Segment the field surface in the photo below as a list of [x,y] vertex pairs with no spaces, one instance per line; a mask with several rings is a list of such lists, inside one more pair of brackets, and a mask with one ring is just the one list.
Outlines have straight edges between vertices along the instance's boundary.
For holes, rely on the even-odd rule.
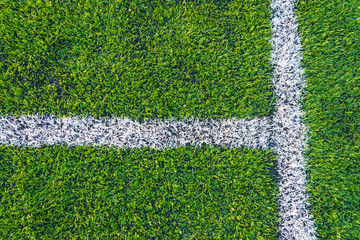
[[[25,114],[49,114],[59,117],[79,116],[104,117],[125,117],[142,122],[151,119],[215,119],[272,117],[276,109],[272,82],[270,0],[189,0],[185,1],[175,0],[127,0],[105,1],[86,0],[24,1],[0,0],[0,116],[19,116]],[[276,171],[277,155],[271,150],[258,150],[245,147],[232,149],[202,144],[201,147],[185,146],[174,149],[165,149],[68,146],[64,145],[33,147],[0,146],[0,239],[279,239],[279,176]],[[308,163],[307,175],[310,212],[316,221],[318,239],[360,239],[360,40],[360,2],[355,0],[314,1],[297,0],[296,10],[303,51],[302,63],[306,79],[306,92],[302,99],[305,125],[309,128],[308,148],[305,153]]]
[[[39,113],[60,116],[127,117],[138,120],[194,117],[199,118],[240,118],[269,116],[273,108],[270,56],[271,49],[268,1],[185,1],[155,1],[150,5],[145,1],[115,1],[111,3],[88,1],[3,2],[0,11],[1,51],[0,108],[1,114],[14,116]],[[161,151],[146,149],[126,149],[53,146],[21,148],[1,146],[1,203],[0,237],[15,239],[49,239],[56,238],[91,239],[128,238],[140,239],[272,239],[276,237],[278,226],[277,189],[274,174],[275,155],[270,151],[217,148],[206,146],[200,148],[186,147]]]
[[277,227],[276,183],[272,179],[271,172],[276,158],[270,151],[262,152],[256,150],[236,149],[230,150],[211,147],[196,148],[186,147],[161,151],[155,150],[131,150],[79,147],[69,149],[61,147],[31,149],[23,148],[19,150],[2,147],[1,168],[1,180],[5,183],[1,208],[1,235],[6,238],[19,239],[23,238],[48,239],[111,239],[115,238],[168,239],[208,239],[275,238]]
[[136,118],[176,118],[181,119],[192,116],[199,118],[261,117],[270,114],[272,101],[270,58],[271,45],[269,41],[271,34],[269,19],[268,3],[260,0],[232,1],[187,1],[183,4],[179,1],[152,1],[151,5],[146,1],[135,1],[75,1],[26,1],[22,4],[11,1],[2,4],[0,13],[1,25],[0,32],[1,50],[0,111],[7,114],[18,115],[26,113],[49,113],[59,116],[90,115],[95,117],[114,116]]
[[360,33],[360,1],[343,1],[337,0],[332,2],[324,1],[299,1],[297,11],[304,50],[304,58],[303,63],[307,77],[307,93],[303,103],[306,114],[305,122],[310,129],[309,150],[306,154],[309,159],[309,178],[310,182],[309,191],[314,216],[317,222],[320,239],[360,239],[360,119],[360,43],[359,39]]

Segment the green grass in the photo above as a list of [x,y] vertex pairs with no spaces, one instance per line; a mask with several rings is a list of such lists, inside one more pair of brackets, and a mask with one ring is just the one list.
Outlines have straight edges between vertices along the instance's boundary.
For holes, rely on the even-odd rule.
[[[181,119],[192,116],[199,118],[237,118],[269,116],[273,108],[270,57],[271,46],[268,1],[253,0],[223,1],[152,1],[150,6],[147,1],[41,1],[27,0],[22,1],[0,0],[0,114],[16,116],[27,113],[53,114],[59,116],[90,115],[95,117],[118,116],[141,120],[152,118],[174,118]],[[120,239],[126,237],[132,239],[217,239],[275,239],[278,228],[277,186],[273,176],[275,156],[272,152],[246,149],[224,149],[205,146],[198,148],[185,147],[161,151],[145,149],[126,149],[54,146],[39,148],[20,148],[0,146],[0,239]]]
[[0,239],[119,239],[125,237],[132,239],[194,239],[227,239],[274,239],[277,233],[277,187],[271,173],[275,162],[275,155],[270,151],[262,151],[246,149],[224,149],[206,146],[199,148],[186,147],[161,151],[145,149],[90,148],[86,147],[67,148],[61,146],[38,148],[18,148],[0,146],[1,203],[0,208]]
[[199,118],[261,117],[269,115],[273,109],[270,59],[271,45],[269,41],[271,34],[269,19],[268,1],[257,0],[217,1],[191,1],[161,0],[151,1],[151,6],[148,0],[124,1],[67,0],[59,1],[39,1],[31,0],[23,1],[1,0],[0,5],[0,112],[17,116],[26,113],[50,113],[58,116],[89,115],[97,117],[110,116],[119,116],[139,119],[150,118],[173,118],[181,119],[191,116]]
[[306,123],[310,128],[310,149],[307,153],[310,165],[309,172],[310,183],[309,190],[313,212],[317,222],[320,239],[360,239],[360,233],[360,128],[360,2],[356,0],[344,1],[340,0],[330,1],[322,0],[316,1],[306,0],[300,0],[297,9],[302,37],[302,44],[304,48],[304,58],[303,63],[307,77],[308,85],[307,89],[308,93],[304,102],[306,113]]
[[[273,110],[273,95],[271,87],[269,1],[252,0],[222,1],[152,1],[151,7],[146,1],[70,1],[0,0],[0,114],[20,115],[26,113],[49,113],[59,116],[90,115],[96,117],[119,116],[137,119],[174,117],[180,119],[192,116],[199,118],[261,117],[270,115]],[[223,149],[206,146],[201,148],[186,147],[165,151],[77,147],[16,148],[0,146],[0,239],[78,239],[82,238],[109,239],[125,237],[151,239],[161,236],[166,239],[274,239],[278,228],[277,189],[273,176],[274,156],[271,151],[260,151],[245,149]],[[310,149],[306,154],[309,159],[309,193],[320,239],[358,239],[360,235],[360,55],[360,2],[356,0],[313,1],[298,0],[297,11],[304,50],[304,66],[308,84],[304,107],[306,114],[306,123],[310,128]]]

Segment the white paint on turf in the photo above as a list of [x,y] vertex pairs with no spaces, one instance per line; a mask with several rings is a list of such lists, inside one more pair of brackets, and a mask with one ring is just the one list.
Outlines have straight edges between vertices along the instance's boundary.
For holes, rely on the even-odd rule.
[[26,146],[39,147],[45,145],[66,144],[70,146],[86,145],[93,146],[103,145],[108,146],[136,148],[141,148],[146,147],[158,149],[171,148],[175,148],[183,146],[192,146],[196,147],[201,146],[202,143],[217,146],[233,148],[247,147],[264,149],[269,148],[269,144],[271,135],[271,125],[268,119],[264,118],[246,119],[226,119],[221,121],[211,120],[203,120],[191,118],[179,121],[171,120],[149,120],[142,124],[137,121],[126,118],[102,118],[98,119],[90,117],[72,117],[58,118],[51,115],[47,116],[39,115],[23,115],[17,118],[6,116],[0,117],[0,145]]
[[301,49],[300,37],[297,31],[298,25],[294,9],[297,0],[272,0],[270,5],[273,36],[271,40],[273,48],[272,53],[272,64],[274,65],[273,80],[274,89],[277,99],[276,106],[277,110],[273,118],[272,124],[273,136],[273,145],[274,153],[277,154],[277,171],[280,177],[279,190],[279,194],[280,226],[279,231],[281,239],[316,239],[316,231],[314,219],[311,217],[309,209],[308,196],[306,192],[306,164],[304,155],[307,139],[307,128],[302,122],[303,114],[301,110],[301,95],[305,86],[305,81],[302,68],[300,64],[301,58]]

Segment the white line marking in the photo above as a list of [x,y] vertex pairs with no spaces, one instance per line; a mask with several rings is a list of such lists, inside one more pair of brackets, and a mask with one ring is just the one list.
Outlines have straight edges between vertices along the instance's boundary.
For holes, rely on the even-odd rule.
[[273,118],[273,135],[274,151],[277,155],[277,170],[280,176],[279,191],[280,205],[279,203],[280,217],[280,226],[279,231],[281,239],[316,239],[316,233],[315,222],[311,215],[309,209],[308,196],[306,192],[306,164],[303,152],[307,143],[307,131],[306,127],[302,122],[303,114],[301,111],[301,105],[300,98],[305,86],[305,81],[300,63],[301,59],[301,46],[300,37],[297,32],[298,26],[294,9],[296,0],[273,0],[270,5],[273,36],[271,40],[273,45],[272,58],[272,62],[274,66],[273,82],[275,94],[277,98],[276,106],[277,110]]
[[191,118],[179,121],[171,120],[159,121],[161,120],[149,120],[142,124],[137,121],[126,118],[103,118],[97,119],[90,117],[73,117],[57,118],[53,116],[35,115],[23,115],[17,118],[9,117],[0,117],[0,145],[28,146],[39,147],[45,145],[61,144],[65,143],[69,146],[86,145],[98,146],[100,145],[121,147],[138,148],[148,147],[157,149],[172,148],[176,148],[182,146],[192,146],[199,147],[202,143],[224,147],[233,148],[247,147],[264,149],[269,148],[271,133],[271,125],[268,119],[264,118],[246,119],[226,119],[221,121],[209,120],[203,120]]

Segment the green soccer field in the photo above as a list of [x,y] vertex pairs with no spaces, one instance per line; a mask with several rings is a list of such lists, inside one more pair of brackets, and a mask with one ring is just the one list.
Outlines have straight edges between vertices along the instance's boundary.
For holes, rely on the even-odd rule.
[[[53,114],[59,116],[91,115],[96,117],[113,116],[129,117],[136,120],[174,118],[181,119],[191,116],[199,118],[239,118],[269,116],[273,109],[270,56],[271,49],[268,1],[225,1],[220,4],[215,1],[190,1],[183,3],[176,1],[155,1],[150,5],[145,1],[123,1],[98,4],[94,1],[70,2],[51,2],[3,3],[0,13],[2,52],[0,94],[2,113],[15,116],[27,113]],[[69,149],[64,146],[19,149],[1,146],[2,203],[0,235],[7,238],[50,239],[56,238],[93,239],[129,238],[158,239],[249,239],[272,239],[276,237],[278,226],[277,190],[274,168],[275,156],[271,152],[246,149],[198,148],[187,147],[162,151],[78,147]]]
[[17,115],[28,113],[49,113],[59,116],[88,115],[96,117],[112,116],[129,117],[134,119],[153,118],[173,118],[181,119],[192,116],[199,118],[259,117],[269,115],[272,109],[271,73],[270,58],[271,45],[269,41],[271,34],[269,19],[268,2],[258,0],[236,1],[190,1],[185,2],[164,0],[148,2],[149,1],[79,1],[75,3],[71,1],[28,1],[22,4],[11,1],[2,4],[0,15],[1,23],[1,86],[0,99],[2,103],[0,109],[1,113]]
[[[148,119],[181,119],[192,117],[203,119],[250,118],[271,117],[276,109],[272,83],[271,46],[270,0],[189,0],[185,1],[175,0],[126,0],[102,1],[88,0],[22,1],[0,0],[0,115],[11,116],[40,113],[59,116],[127,117],[142,122]],[[70,148],[65,145],[21,148],[0,145],[0,239],[275,239],[279,238],[278,177],[276,170],[276,156],[272,150],[232,149],[204,145],[198,148],[188,146],[166,150],[76,146]],[[360,2],[355,0],[314,1],[297,0],[296,11],[303,50],[303,62],[307,82],[306,94],[303,98],[304,122],[309,128],[308,170],[310,209],[315,220],[319,239],[360,239],[360,59]]]
[[305,122],[310,129],[310,139],[309,143],[311,150],[306,153],[309,159],[309,177],[310,181],[309,192],[311,203],[313,207],[313,214],[317,222],[318,232],[321,239],[360,239],[360,119],[360,44],[359,40],[360,32],[360,1],[346,1],[311,1],[306,1],[299,1],[297,9],[300,25],[300,33],[303,39],[304,55],[303,63],[307,77],[308,92],[304,101],[304,109],[307,115]]
[[146,149],[137,150],[79,147],[68,149],[61,147],[20,149],[2,147],[1,168],[0,173],[3,186],[1,232],[2,237],[14,239],[108,239],[121,238],[140,239],[237,239],[263,239],[274,238],[277,231],[277,218],[278,212],[276,199],[277,189],[271,174],[276,157],[270,151],[262,152],[257,150],[235,149],[231,150],[211,147],[196,148],[186,147],[163,151]]

